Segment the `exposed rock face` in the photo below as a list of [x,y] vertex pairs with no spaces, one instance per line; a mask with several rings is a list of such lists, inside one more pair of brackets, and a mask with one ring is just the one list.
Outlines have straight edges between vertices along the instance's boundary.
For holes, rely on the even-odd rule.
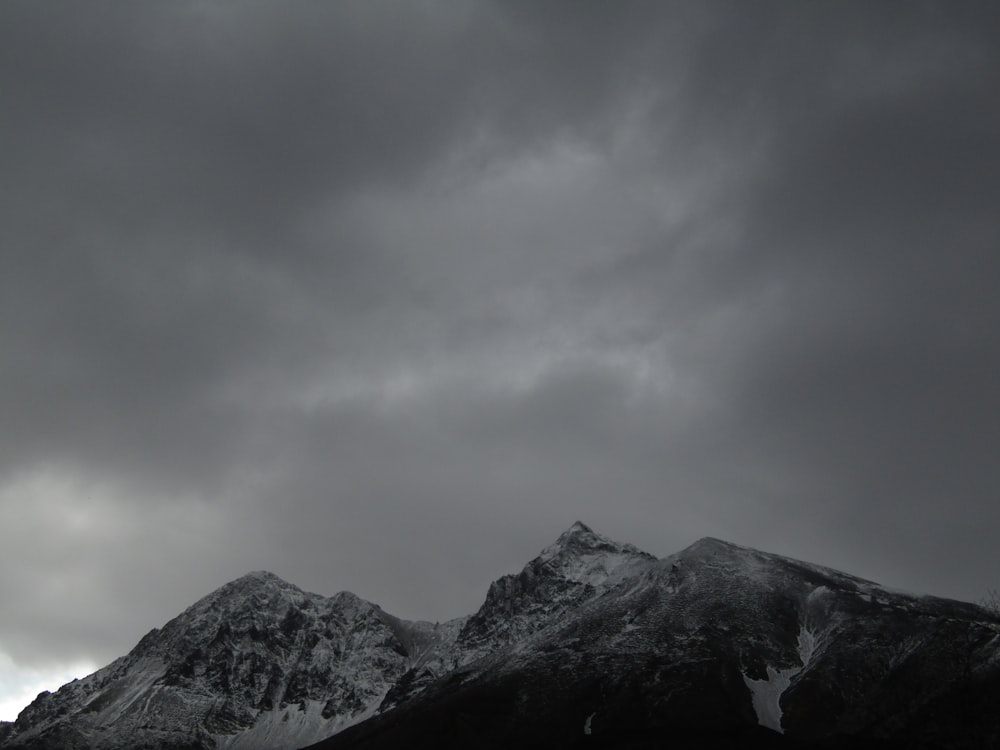
[[630,545],[617,543],[595,532],[580,522],[576,523],[517,574],[504,576],[491,584],[484,605],[465,624],[458,638],[458,646],[465,661],[522,640],[553,621],[558,620],[627,579],[633,578],[657,562],[655,557]]
[[0,743],[5,748],[298,748],[330,736],[318,746],[335,750],[539,746],[586,747],[696,747],[710,741],[749,747],[910,747],[930,738],[935,747],[988,747],[1000,737],[1000,618],[974,605],[890,592],[876,584],[832,570],[706,538],[662,561],[575,524],[518,573],[494,581],[478,613],[439,625],[404,621],[349,593],[328,598],[304,592],[268,573],[249,574],[208,595],[107,668],[35,700]]
[[531,635],[451,672],[396,709],[317,745],[326,750],[377,750],[398,746],[435,748],[536,746],[555,747],[699,747],[730,744],[743,747],[997,747],[1000,719],[988,706],[1000,698],[1000,620],[977,606],[891,592],[875,584],[828,569],[705,538],[675,556],[640,564],[593,596],[582,598],[569,614],[558,606],[538,613]]
[[475,615],[448,623],[449,627],[459,628],[447,646],[436,651],[434,660],[419,664],[390,692],[379,711],[384,712],[418,693],[438,678],[462,666],[511,646],[527,643],[532,635],[554,622],[559,622],[570,616],[584,604],[656,563],[655,557],[631,545],[615,542],[595,532],[581,522],[576,522],[551,545],[547,547],[518,574],[506,575],[491,583],[484,603]]
[[85,679],[72,682],[53,694],[44,694],[20,714],[9,747],[144,747],[295,748],[323,738],[372,714],[389,688],[409,667],[408,657],[433,630],[424,623],[405,624],[348,592],[328,598],[304,592],[269,573],[252,573],[228,584],[204,598],[162,628],[146,635],[131,653]]

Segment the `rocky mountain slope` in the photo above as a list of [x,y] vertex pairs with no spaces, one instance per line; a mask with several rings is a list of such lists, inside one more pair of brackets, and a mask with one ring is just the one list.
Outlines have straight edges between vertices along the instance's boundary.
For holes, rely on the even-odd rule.
[[210,594],[160,629],[148,633],[130,653],[92,675],[62,687],[56,694],[43,694],[20,714],[6,747],[83,748],[149,748],[211,747],[231,749],[295,748],[327,736],[374,713],[389,687],[412,665],[409,654],[419,654],[434,644],[438,633],[432,624],[404,622],[346,591],[329,598],[307,593],[267,572],[250,573]]
[[994,747],[1000,732],[994,701],[1000,701],[1000,619],[975,605],[898,593],[844,573],[706,538],[663,560],[576,523],[518,573],[494,581],[478,613],[439,625],[401,620],[347,592],[328,598],[304,592],[268,573],[252,573],[208,595],[106,668],[32,702],[0,742],[2,748],[297,748],[313,743],[329,750],[436,747],[621,747],[698,746],[709,738],[746,747],[861,746]]
[[577,521],[553,543],[547,547],[518,574],[506,575],[491,583],[484,603],[474,615],[448,624],[451,628],[458,628],[453,642],[444,642],[434,651],[433,658],[416,665],[390,692],[379,710],[384,712],[416,694],[435,680],[459,667],[524,641],[550,623],[569,617],[581,606],[656,562],[655,557],[631,545],[614,542]]
[[638,568],[577,608],[570,617],[550,617],[525,639],[457,670],[393,712],[374,719],[316,746],[325,750],[373,750],[392,747],[706,747],[705,742],[744,747],[995,747],[1000,739],[1000,620],[975,605],[898,593],[836,571],[705,538],[677,554]]

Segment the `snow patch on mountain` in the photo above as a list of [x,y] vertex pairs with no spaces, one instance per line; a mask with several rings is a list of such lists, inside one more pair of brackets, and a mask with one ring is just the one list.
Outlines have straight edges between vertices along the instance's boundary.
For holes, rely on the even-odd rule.
[[384,696],[380,694],[360,712],[352,715],[338,716],[331,719],[324,715],[325,700],[307,700],[300,704],[290,705],[285,708],[259,712],[253,725],[245,731],[234,734],[213,734],[216,750],[258,750],[264,747],[274,750],[294,750],[313,744],[372,716]]
[[743,680],[752,693],[752,702],[759,724],[783,734],[781,697],[791,684],[793,678],[807,668],[817,650],[818,638],[814,632],[802,625],[797,638],[797,651],[801,665],[781,669],[777,669],[769,665],[766,666],[767,679],[753,679],[742,673]]

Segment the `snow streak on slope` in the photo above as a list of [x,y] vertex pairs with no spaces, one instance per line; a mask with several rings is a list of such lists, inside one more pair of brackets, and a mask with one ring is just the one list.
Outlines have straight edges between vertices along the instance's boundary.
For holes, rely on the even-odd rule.
[[776,669],[770,665],[766,666],[767,679],[751,679],[743,672],[743,680],[752,693],[752,700],[759,724],[780,733],[784,732],[782,725],[782,709],[780,703],[781,697],[790,685],[793,678],[807,667],[815,652],[817,644],[817,638],[813,632],[802,626],[798,635],[798,654],[801,665],[782,669]]
[[354,715],[334,717],[332,720],[324,716],[325,701],[308,700],[301,704],[287,706],[283,709],[260,712],[251,728],[237,734],[223,735],[214,735],[217,750],[259,750],[264,747],[273,750],[293,750],[315,743],[364,720],[372,715],[384,696],[380,695],[362,711]]

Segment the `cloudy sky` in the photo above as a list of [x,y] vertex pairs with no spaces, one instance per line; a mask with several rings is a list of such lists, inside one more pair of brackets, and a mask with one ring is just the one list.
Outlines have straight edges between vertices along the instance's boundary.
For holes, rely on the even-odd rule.
[[73,2],[6,0],[0,8],[0,719],[13,717],[34,693],[105,664],[202,595],[249,570],[266,569],[320,594],[349,589],[403,617],[439,620],[474,611],[492,578],[518,569],[576,519],[663,556],[707,535],[830,565],[897,587],[975,601],[1000,584],[1000,96],[1000,5],[987,2],[471,2]]

